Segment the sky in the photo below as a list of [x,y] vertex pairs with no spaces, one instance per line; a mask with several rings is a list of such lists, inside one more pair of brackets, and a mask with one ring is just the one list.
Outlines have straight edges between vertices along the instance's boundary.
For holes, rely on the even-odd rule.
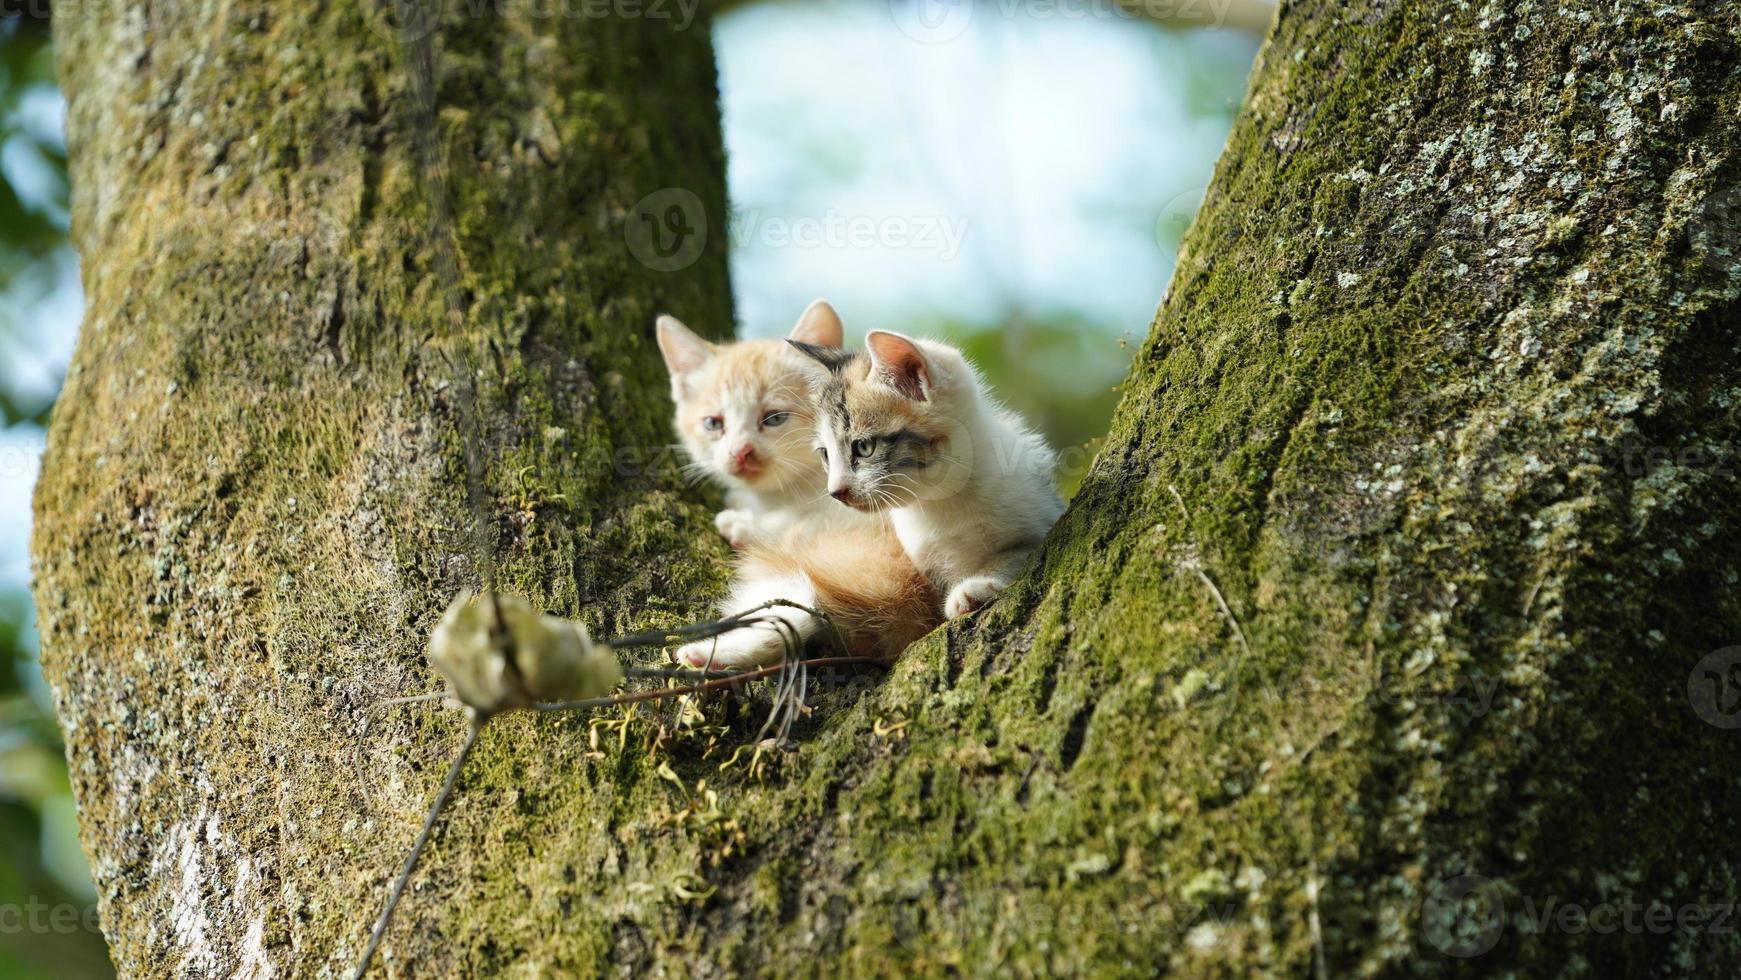
[[[985,328],[1013,316],[1068,317],[1113,334],[1144,335],[1172,271],[1178,235],[1200,201],[1240,99],[1258,41],[1231,29],[1173,30],[1111,13],[1111,4],[1026,8],[1001,2],[940,7],[933,0],[762,4],[723,17],[717,33],[733,218],[732,270],[741,332],[754,337],[782,334],[811,299],[826,296],[841,310],[850,332],[943,320]],[[1078,16],[1040,16],[1046,9],[1075,9]]]

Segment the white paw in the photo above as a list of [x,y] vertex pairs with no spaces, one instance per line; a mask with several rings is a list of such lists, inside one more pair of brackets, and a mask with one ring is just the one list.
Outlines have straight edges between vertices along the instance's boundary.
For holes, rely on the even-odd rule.
[[753,514],[747,510],[727,509],[717,513],[715,520],[715,525],[720,534],[726,538],[734,549],[741,549],[749,542],[754,533],[755,521]]
[[970,613],[987,604],[1001,592],[1006,585],[1003,581],[987,576],[969,577],[957,584],[948,595],[944,609],[946,618],[953,619]]
[[759,667],[776,664],[782,659],[785,648],[780,634],[765,625],[734,630],[715,638],[693,642],[678,648],[673,656],[680,665],[698,669],[729,669]]

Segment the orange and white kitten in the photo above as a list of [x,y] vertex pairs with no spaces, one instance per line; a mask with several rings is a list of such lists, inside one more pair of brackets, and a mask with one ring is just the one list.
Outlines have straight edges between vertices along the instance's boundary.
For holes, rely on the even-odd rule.
[[[907,556],[886,517],[845,511],[823,494],[825,470],[816,462],[808,379],[812,367],[807,357],[787,343],[767,339],[715,345],[695,335],[673,317],[658,320],[658,340],[671,374],[678,434],[695,467],[727,486],[729,507],[717,516],[716,525],[741,552],[731,592],[720,608],[727,615],[748,611],[777,598],[820,610],[831,619],[851,653],[890,659],[938,623],[935,593]],[[774,625],[760,624],[678,649],[677,660],[698,667],[751,667],[779,662],[785,651],[786,635]],[[789,337],[814,349],[838,348],[843,337],[839,316],[826,302],[818,301],[805,310]],[[801,610],[776,605],[763,614],[787,623],[806,641],[821,628],[821,621]]]
[[[716,345],[700,337],[668,314],[657,320],[657,339],[671,376],[677,434],[695,469],[722,484],[727,489],[727,508],[716,515],[716,528],[739,549],[756,539],[771,540],[788,528],[812,520],[824,521],[836,518],[838,509],[823,494],[823,476],[814,459],[806,359],[788,344],[777,340],[749,340]],[[821,348],[837,348],[843,343],[840,318],[828,304],[818,301],[807,308],[788,337]]]
[[[910,559],[886,518],[846,523],[791,527],[773,542],[753,541],[741,554],[731,593],[721,608],[728,615],[757,609],[771,600],[783,600],[821,611],[839,632],[847,653],[892,662],[908,644],[926,634],[941,622],[937,592]],[[717,638],[688,644],[675,651],[678,662],[699,668],[752,667],[777,664],[786,653],[788,638],[785,630],[766,622],[733,630]],[[774,605],[756,614],[784,622],[805,643],[823,629],[823,622],[802,609]]]
[[991,398],[975,367],[952,345],[875,330],[867,336],[865,355],[799,346],[826,370],[813,371],[816,445],[826,455],[828,492],[835,500],[862,512],[887,513],[907,555],[944,596],[943,614],[953,619],[988,603],[1012,581],[1064,509],[1054,481],[1055,453],[1020,417]]

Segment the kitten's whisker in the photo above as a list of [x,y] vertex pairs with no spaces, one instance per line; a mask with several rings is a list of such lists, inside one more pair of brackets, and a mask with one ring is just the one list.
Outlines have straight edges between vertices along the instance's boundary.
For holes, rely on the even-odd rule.
[[870,492],[875,500],[889,508],[896,508],[900,506],[899,502],[889,490],[879,487],[872,487]]
[[889,479],[899,478],[909,481],[909,484],[898,484],[890,489],[906,491],[909,495],[908,504],[915,503],[920,500],[921,487],[911,474],[895,472],[888,474]]

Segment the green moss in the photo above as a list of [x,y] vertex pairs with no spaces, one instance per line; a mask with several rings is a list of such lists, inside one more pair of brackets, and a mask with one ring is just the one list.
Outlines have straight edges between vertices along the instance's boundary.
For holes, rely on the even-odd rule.
[[[1741,173],[1735,17],[1687,5],[1311,3],[1287,5],[1098,461],[1032,570],[1000,603],[913,648],[885,681],[829,689],[790,753],[726,764],[756,734],[761,706],[707,702],[708,724],[681,732],[658,713],[499,719],[487,734],[386,947],[391,970],[434,974],[646,972],[1268,974],[1454,973],[1421,912],[1437,881],[1467,872],[1490,878],[1507,902],[1731,902],[1737,885],[1731,733],[1700,723],[1685,701],[1694,664],[1738,635],[1736,499],[1719,467],[1629,465],[1628,445],[1681,451],[1735,442],[1737,274],[1716,247],[1741,237],[1710,205]],[[360,749],[375,808],[356,789],[354,739],[366,704],[433,687],[420,645],[449,596],[474,582],[454,362],[477,366],[488,500],[503,584],[604,633],[696,617],[722,586],[727,566],[707,511],[651,453],[671,439],[648,324],[658,310],[729,324],[723,235],[684,273],[648,271],[623,246],[622,217],[652,190],[686,186],[721,207],[721,155],[706,38],[642,20],[483,19],[444,31],[442,97],[467,315],[450,325],[434,288],[392,49],[345,8],[280,5],[154,15],[151,35],[125,17],[60,23],[90,318],[50,440],[34,544],[45,646],[117,962],[128,973],[242,972],[252,956],[307,975],[348,966],[460,732],[453,713],[408,707],[386,714]],[[1490,973],[1734,973],[1732,935],[1524,931],[1511,924],[1475,966]],[[151,74],[107,75],[150,46]],[[1245,653],[1203,576],[1223,595],[1251,650]],[[704,778],[718,806],[692,804]]]

